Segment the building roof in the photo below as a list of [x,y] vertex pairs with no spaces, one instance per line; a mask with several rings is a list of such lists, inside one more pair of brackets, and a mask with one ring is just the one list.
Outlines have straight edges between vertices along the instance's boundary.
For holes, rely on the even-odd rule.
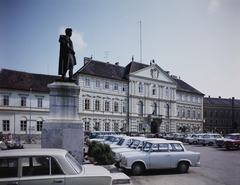
[[39,74],[30,73],[19,71],[12,70],[6,69],[1,69],[0,74],[0,88],[9,89],[23,90],[27,90],[29,91],[31,87],[32,89],[32,91],[45,92],[49,92],[49,90],[47,87],[47,85],[54,82],[55,80],[60,78],[59,76],[55,76]]
[[[145,68],[150,66],[149,65],[133,61],[132,61],[125,67],[120,66],[115,64],[111,64],[107,62],[102,62],[90,59],[89,59],[87,63],[80,69],[76,72],[79,73],[91,75],[102,77],[119,80],[127,80],[127,78],[129,74]],[[177,82],[177,90],[196,94],[205,95],[199,91],[180,79],[173,78],[173,80]]]
[[[232,98],[227,99],[225,98],[220,98],[222,97],[217,98],[205,97],[204,98],[203,104],[206,105],[210,105],[225,106],[232,106]],[[234,106],[239,107],[240,107],[240,100],[236,99],[234,99]]]
[[204,95],[204,94],[199,91],[188,84],[180,79],[174,78],[173,78],[177,83],[177,90],[180,91],[188,92],[197,94]]

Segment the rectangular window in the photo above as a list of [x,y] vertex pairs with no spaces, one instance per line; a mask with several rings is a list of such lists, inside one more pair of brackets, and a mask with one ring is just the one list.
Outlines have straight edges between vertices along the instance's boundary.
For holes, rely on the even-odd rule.
[[9,158],[4,158],[0,159],[0,168],[1,168],[0,179],[2,180],[4,181],[4,179],[1,179],[2,178],[11,178],[9,177],[13,178],[14,176],[14,178],[18,176],[18,160],[17,158],[13,158],[7,157]]
[[8,106],[9,104],[9,95],[3,95],[3,105]]
[[114,85],[114,90],[118,90],[118,84],[116,82]]
[[125,103],[123,103],[123,112],[126,113],[127,111],[127,104]]
[[90,100],[89,99],[85,99],[85,110],[90,110]]
[[170,89],[166,88],[165,92],[167,99],[169,96],[169,90]]
[[90,79],[86,78],[85,81],[85,86],[88,86],[89,88],[90,84]]
[[98,111],[100,110],[100,101],[99,100],[95,100],[95,110]]
[[63,174],[61,169],[55,159],[51,157],[47,156],[40,156],[36,157],[23,157],[22,160],[22,176],[31,176],[48,175],[56,175]]
[[40,98],[37,98],[37,101],[38,107],[42,107],[42,100],[44,99]]
[[192,112],[193,114],[193,118],[196,118],[196,111],[194,110]]
[[21,121],[20,124],[20,130],[23,131],[27,131],[27,121]]
[[118,103],[116,102],[114,102],[114,112],[118,112]]
[[182,95],[182,101],[185,101],[185,95]]
[[123,85],[123,87],[122,91],[125,92],[126,90],[126,85]]
[[109,102],[107,100],[105,103],[105,111],[107,111],[108,113],[109,109]]
[[152,89],[152,95],[156,95],[156,86],[154,85]]
[[117,132],[119,131],[118,127],[118,123],[114,123],[114,131]]
[[110,131],[110,124],[109,123],[105,123],[105,131]]
[[85,122],[84,126],[85,130],[86,131],[90,131],[90,126],[89,122]]
[[8,120],[3,120],[3,131],[10,131],[10,121]]
[[105,89],[109,89],[109,82],[106,81],[105,84]]
[[26,106],[26,97],[21,97],[21,106]]
[[100,81],[98,80],[96,80],[96,87],[99,88],[100,88]]
[[143,86],[140,82],[139,85],[139,93],[143,93]]
[[42,121],[37,121],[37,131],[42,131],[42,127],[43,123]]

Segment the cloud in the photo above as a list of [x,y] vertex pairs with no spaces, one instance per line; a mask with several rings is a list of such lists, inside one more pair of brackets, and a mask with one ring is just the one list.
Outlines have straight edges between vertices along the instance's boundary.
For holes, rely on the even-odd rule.
[[[81,34],[76,31],[78,30],[73,30],[71,39],[73,42],[74,50],[76,51],[80,51],[86,47],[87,47],[87,43],[83,40],[83,38]],[[59,30],[59,34],[65,34],[65,29],[68,27],[61,27]]]
[[219,8],[219,4],[220,5],[218,0],[211,0],[208,6],[208,13],[210,14],[214,14],[217,10]]

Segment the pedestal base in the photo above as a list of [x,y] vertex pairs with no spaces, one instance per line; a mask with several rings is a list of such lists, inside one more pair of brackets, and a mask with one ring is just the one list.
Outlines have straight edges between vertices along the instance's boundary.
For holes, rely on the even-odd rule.
[[78,123],[75,121],[70,121],[62,123],[62,122],[56,123],[58,122],[49,122],[47,121],[43,123],[42,136],[41,147],[44,148],[61,148],[66,150],[70,152],[77,160],[80,164],[83,164],[83,160],[84,154],[83,148],[84,143],[83,142],[84,140],[83,127],[82,123]]

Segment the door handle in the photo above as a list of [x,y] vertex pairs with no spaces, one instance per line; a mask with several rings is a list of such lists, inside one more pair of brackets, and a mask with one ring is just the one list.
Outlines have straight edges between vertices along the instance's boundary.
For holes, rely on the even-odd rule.
[[63,179],[55,179],[54,182],[58,183],[62,183],[63,181]]

